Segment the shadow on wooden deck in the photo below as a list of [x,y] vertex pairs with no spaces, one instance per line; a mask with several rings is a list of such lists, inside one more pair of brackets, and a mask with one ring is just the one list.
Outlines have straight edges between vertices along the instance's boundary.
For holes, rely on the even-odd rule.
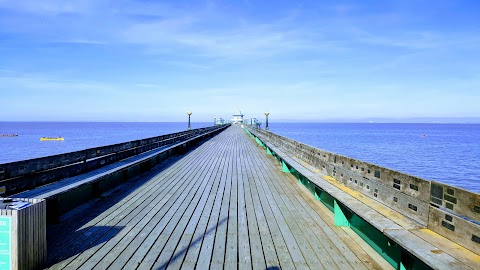
[[149,181],[156,175],[169,168],[190,152],[196,149],[209,139],[205,139],[182,154],[170,157],[150,170],[141,174],[118,186],[102,194],[98,197],[87,202],[61,216],[58,224],[48,224],[47,229],[47,247],[48,251],[47,260],[43,267],[47,268],[65,260],[76,256],[89,249],[106,242],[120,233],[124,226],[93,226],[83,227],[87,224],[92,222],[104,212],[113,207],[136,190]]
[[[89,226],[75,231],[75,235],[78,237],[61,248],[63,256],[55,257],[49,257],[46,264],[43,266],[49,267],[59,262],[63,259],[72,257],[82,253],[92,247],[106,242],[116,236],[125,226]],[[100,235],[100,237],[90,238],[92,234]]]
[[170,260],[159,267],[156,269],[161,270],[166,269],[170,263],[173,263],[180,258],[183,259],[184,255],[190,248],[190,247],[194,246],[200,242],[202,242],[205,236],[215,232],[217,228],[227,221],[228,221],[228,218],[224,218],[220,221],[216,224],[217,225],[210,228],[203,234],[195,239],[191,241],[189,246],[183,249],[172,256]]

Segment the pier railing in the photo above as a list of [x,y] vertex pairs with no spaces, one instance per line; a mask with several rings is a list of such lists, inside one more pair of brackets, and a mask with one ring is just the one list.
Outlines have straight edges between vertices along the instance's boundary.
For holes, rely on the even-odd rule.
[[86,173],[91,171],[127,158],[175,143],[180,142],[199,135],[226,128],[226,125],[195,129],[154,137],[122,143],[92,148],[79,151],[21,161],[2,164],[0,164],[0,196],[4,197],[67,178]]
[[322,150],[264,130],[249,127],[248,130],[260,139],[266,141],[312,166],[323,174],[328,175],[336,181],[371,198],[408,217],[421,225],[478,254],[480,253],[480,194],[472,192],[453,186],[420,178],[362,161]]

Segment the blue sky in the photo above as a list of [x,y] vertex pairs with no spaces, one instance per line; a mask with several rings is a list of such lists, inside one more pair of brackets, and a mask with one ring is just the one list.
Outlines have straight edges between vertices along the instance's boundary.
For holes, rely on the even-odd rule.
[[265,110],[271,111],[270,121],[320,121],[327,119],[438,117],[480,117],[480,1],[172,1],[86,0],[78,1],[56,0],[0,0],[0,121],[184,121],[187,109],[193,111],[192,121],[210,121],[215,117],[229,118],[239,107],[247,117],[262,117]]

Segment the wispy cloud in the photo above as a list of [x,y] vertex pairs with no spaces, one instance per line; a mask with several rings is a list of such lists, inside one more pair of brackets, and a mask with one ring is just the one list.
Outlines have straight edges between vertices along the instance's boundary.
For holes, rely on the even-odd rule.
[[[19,113],[22,100],[50,107],[60,106],[67,113],[71,108],[86,114],[85,103],[100,114],[104,112],[135,115],[152,114],[152,119],[176,110],[193,109],[197,116],[213,110],[219,114],[234,111],[237,104],[242,110],[261,113],[266,109],[291,117],[336,114],[348,115],[384,113],[399,114],[403,111],[456,110],[446,106],[449,98],[478,115],[478,97],[468,93],[478,88],[479,69],[476,60],[480,46],[480,28],[470,23],[479,17],[462,7],[453,10],[462,12],[462,19],[442,3],[428,3],[418,8],[417,4],[384,2],[372,6],[359,1],[348,1],[341,4],[319,1],[300,3],[285,1],[270,2],[260,1],[252,2],[182,1],[94,0],[76,1],[54,0],[0,0],[0,91],[14,101],[1,100],[3,107]],[[428,99],[431,105],[421,107],[429,95],[436,97]],[[452,20],[444,22],[445,14]],[[470,12],[468,19],[463,16]]]
[[371,30],[367,30],[358,28],[353,28],[351,32],[354,41],[367,44],[383,46],[392,48],[419,49],[428,49],[443,48],[457,46],[465,46],[470,47],[474,46],[479,47],[480,38],[473,33],[443,33],[436,31],[393,30],[386,33],[375,33]]
[[281,53],[286,53],[301,49],[312,48],[313,46],[308,40],[303,29],[290,28],[283,25],[270,24],[254,25],[236,25],[228,29],[218,29],[200,30],[196,28],[196,24],[202,19],[190,16],[181,18],[168,19],[160,22],[135,24],[126,29],[123,35],[124,41],[145,46],[151,52],[167,52],[173,48],[178,49],[193,50],[197,56],[207,56],[233,58],[249,56],[261,57],[275,55]]
[[[47,96],[51,94],[67,94],[71,96],[81,96],[87,94],[118,94],[122,91],[109,83],[90,81],[66,79],[59,78],[52,74],[22,74],[15,73],[11,74],[0,75],[0,81],[1,85],[24,90],[29,92]],[[14,93],[5,93],[9,95]]]
[[78,1],[70,1],[48,0],[37,1],[35,0],[26,0],[18,1],[0,0],[0,8],[10,10],[17,12],[21,12],[33,14],[53,15],[57,14],[68,13],[72,14],[89,12],[93,6],[95,1],[88,0]]
[[110,42],[103,40],[85,39],[67,39],[63,40],[58,40],[53,42],[60,43],[74,44],[89,45],[105,45],[110,44]]

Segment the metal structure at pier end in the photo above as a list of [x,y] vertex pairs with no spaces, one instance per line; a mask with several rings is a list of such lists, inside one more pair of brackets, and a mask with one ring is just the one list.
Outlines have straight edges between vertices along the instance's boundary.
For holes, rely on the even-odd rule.
[[245,129],[269,155],[273,155],[281,163],[284,172],[291,173],[320,201],[333,212],[336,226],[348,226],[357,233],[393,266],[398,269],[422,269],[426,266],[437,269],[480,269],[480,195],[460,188],[433,181],[426,180],[365,162],[315,148],[268,131],[250,127]]
[[231,123],[234,124],[242,124],[243,122],[243,118],[244,116],[240,110],[239,111],[237,114],[233,114],[233,118],[231,119]]

